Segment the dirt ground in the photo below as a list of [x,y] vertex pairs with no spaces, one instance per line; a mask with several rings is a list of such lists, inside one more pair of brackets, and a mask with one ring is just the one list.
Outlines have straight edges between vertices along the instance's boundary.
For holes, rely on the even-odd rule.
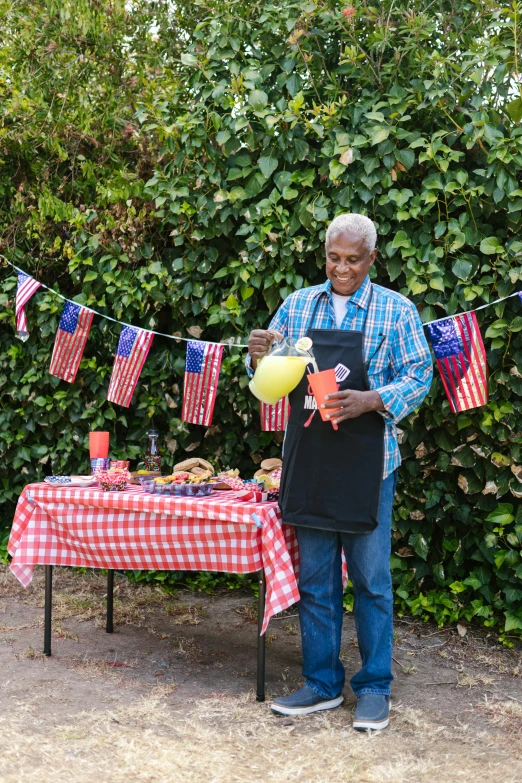
[[[347,686],[345,704],[335,711],[296,719],[276,718],[269,711],[269,697],[291,691],[301,682],[299,631],[295,608],[270,623],[267,640],[267,703],[255,701],[256,607],[251,593],[230,593],[211,597],[183,591],[172,597],[153,587],[132,584],[116,575],[115,634],[107,635],[104,630],[105,578],[99,574],[55,569],[53,656],[43,658],[43,569],[37,569],[33,585],[25,591],[4,566],[0,570],[0,662],[2,677],[0,701],[1,783],[77,783],[81,781],[112,783],[222,783],[260,781],[384,783],[520,783],[522,779],[522,666],[519,652],[498,647],[494,635],[468,630],[464,636],[407,620],[397,620],[392,721],[389,730],[371,735],[354,732],[351,727],[354,698]],[[352,616],[345,615],[343,653],[348,675],[357,669],[359,659]]]

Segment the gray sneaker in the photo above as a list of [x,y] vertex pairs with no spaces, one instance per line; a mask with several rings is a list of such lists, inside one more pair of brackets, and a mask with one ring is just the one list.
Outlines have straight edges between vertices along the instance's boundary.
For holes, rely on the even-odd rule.
[[380,694],[366,693],[358,697],[357,705],[354,716],[353,728],[359,730],[382,730],[389,726],[389,713],[390,709],[389,702],[389,696]]
[[290,695],[276,699],[271,705],[271,710],[275,713],[279,715],[293,716],[309,714],[318,711],[332,709],[341,705],[344,699],[342,694],[332,699],[325,699],[314,692],[305,684],[305,685]]

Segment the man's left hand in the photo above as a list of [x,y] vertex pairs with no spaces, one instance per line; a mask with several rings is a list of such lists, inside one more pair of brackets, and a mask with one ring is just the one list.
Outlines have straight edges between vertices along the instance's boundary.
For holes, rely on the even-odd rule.
[[370,411],[376,411],[385,409],[380,396],[377,391],[367,391],[346,390],[325,396],[327,402],[320,407],[330,409],[339,409],[329,414],[330,420],[337,424],[345,420],[355,418]]

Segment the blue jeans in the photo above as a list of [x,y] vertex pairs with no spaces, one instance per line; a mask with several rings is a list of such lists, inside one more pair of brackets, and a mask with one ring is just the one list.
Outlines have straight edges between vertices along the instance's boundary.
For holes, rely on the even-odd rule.
[[337,697],[344,688],[345,672],[340,656],[343,615],[343,598],[341,552],[343,548],[353,586],[355,623],[362,666],[349,682],[356,696],[366,693],[390,694],[393,635],[393,601],[390,565],[392,509],[398,472],[394,471],[382,483],[378,525],[369,535],[353,535],[300,527],[296,528],[300,551],[299,608],[303,657],[303,674],[309,687],[316,693],[326,699]]

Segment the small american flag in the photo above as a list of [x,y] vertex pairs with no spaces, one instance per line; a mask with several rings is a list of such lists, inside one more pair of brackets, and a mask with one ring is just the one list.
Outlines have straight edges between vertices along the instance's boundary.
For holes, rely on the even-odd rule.
[[133,394],[153,340],[154,333],[129,326],[124,326],[121,331],[107,396],[107,400],[116,404],[126,407],[130,405]]
[[63,309],[56,335],[50,368],[50,374],[72,383],[74,382],[95,313],[85,308],[72,302],[67,301]]
[[487,367],[485,350],[475,313],[471,312],[438,321],[427,326],[437,363],[452,412],[462,411],[485,405],[488,400]]
[[273,405],[266,404],[261,402],[260,405],[261,431],[284,431],[286,427],[287,422],[290,411],[289,397],[285,397]]
[[24,341],[27,340],[29,335],[27,321],[24,308],[26,304],[40,286],[39,282],[22,272],[18,272],[18,276],[15,307],[16,327],[18,337]]
[[189,341],[187,347],[184,387],[184,393],[182,415],[182,420],[186,422],[208,426],[211,425],[216,396],[223,350],[223,345],[216,344],[199,341]]

